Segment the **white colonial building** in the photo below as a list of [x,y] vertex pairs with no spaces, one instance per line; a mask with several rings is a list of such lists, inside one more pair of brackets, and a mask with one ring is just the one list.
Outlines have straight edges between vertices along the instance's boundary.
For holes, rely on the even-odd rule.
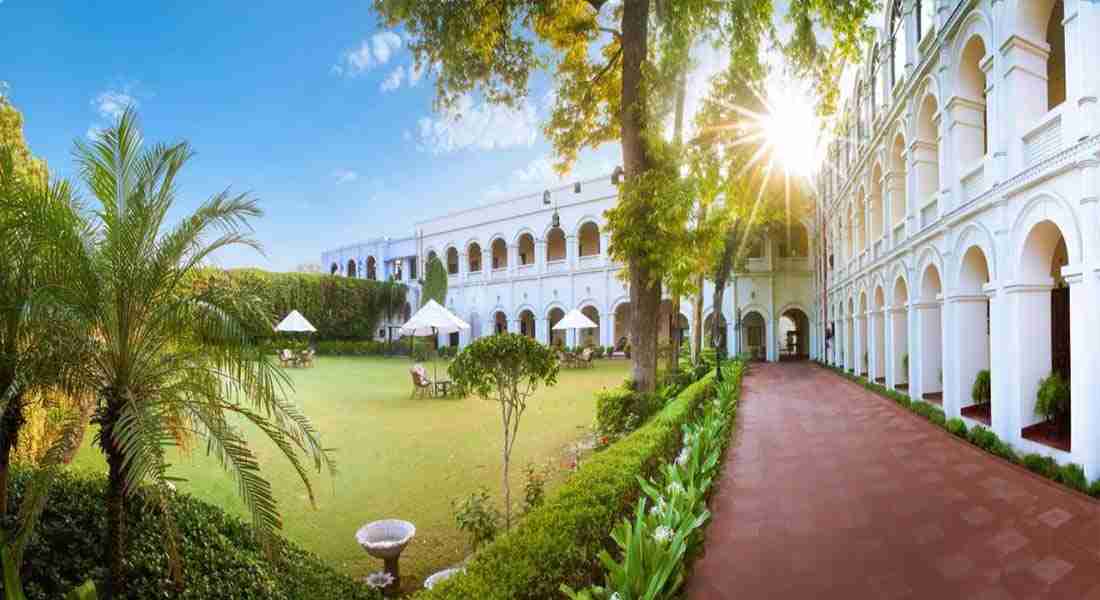
[[[414,236],[398,239],[382,238],[324,252],[321,263],[333,274],[374,279],[392,278],[410,285],[410,311],[418,308],[421,298],[419,278],[429,258],[437,255],[450,272],[446,306],[471,324],[471,330],[440,342],[464,346],[470,339],[505,331],[526,334],[545,343],[621,347],[629,337],[630,307],[628,290],[619,276],[622,267],[609,259],[604,211],[614,204],[619,192],[610,175],[421,221]],[[718,316],[726,331],[724,343],[730,353],[749,353],[760,359],[776,360],[785,355],[808,357],[812,345],[810,319],[814,288],[807,223],[793,225],[790,243],[768,243],[754,249],[746,271],[733,278]],[[686,342],[693,324],[690,298],[683,299],[675,322],[670,299],[665,301],[658,319],[661,340],[680,334]],[[576,307],[599,325],[599,329],[565,332],[551,329],[557,320]],[[708,325],[715,316],[711,303],[712,285],[707,285],[703,316]]]
[[[831,363],[908,392],[910,396],[942,404],[948,416],[985,424],[1022,452],[1035,452],[1084,465],[1090,478],[1100,476],[1100,258],[1100,121],[1098,117],[1100,42],[1100,3],[1087,0],[900,0],[889,2],[878,40],[848,97],[843,135],[832,148],[818,185],[818,281],[823,283],[814,308],[820,333],[815,350]],[[1071,380],[1071,415],[1068,436],[1052,430],[1034,410],[1039,381],[1055,371]],[[976,404],[970,394],[978,372],[991,371],[992,401]]]

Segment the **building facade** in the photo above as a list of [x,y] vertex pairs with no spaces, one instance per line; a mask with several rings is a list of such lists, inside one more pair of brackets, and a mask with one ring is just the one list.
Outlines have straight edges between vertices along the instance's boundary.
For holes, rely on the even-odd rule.
[[[1094,309],[1100,299],[1100,253],[1097,206],[1100,199],[1100,123],[1097,116],[1100,72],[1091,61],[1100,59],[1100,3],[1084,0],[900,0],[888,3],[885,18],[843,113],[842,130],[820,175],[815,237],[819,240],[816,352],[830,363],[943,407],[947,415],[988,427],[1022,453],[1032,452],[1083,465],[1090,478],[1100,475],[1100,321]],[[1070,414],[1051,424],[1035,408],[1039,382],[1055,372],[1070,381]],[[989,370],[993,389],[988,403],[975,400],[971,390],[980,371]]]
[[[322,263],[332,274],[373,279],[392,278],[410,285],[410,310],[415,311],[421,300],[419,277],[430,257],[438,257],[447,268],[449,279],[445,306],[470,323],[471,330],[438,341],[461,346],[476,338],[506,331],[528,335],[544,343],[571,346],[596,345],[624,350],[631,321],[629,291],[620,277],[622,267],[609,258],[604,212],[616,202],[618,189],[609,175],[418,222],[416,235],[399,239],[381,238],[328,251],[322,254]],[[722,342],[729,353],[748,353],[759,359],[776,360],[785,355],[807,357],[814,346],[810,321],[814,284],[808,222],[793,224],[789,243],[765,243],[754,249],[744,272],[731,279],[720,312],[713,311],[713,284],[706,284],[703,320],[708,327],[716,317],[725,332]],[[683,298],[677,312],[667,297],[657,318],[660,339],[664,344],[679,334],[686,342],[694,325],[691,299]],[[596,330],[554,331],[554,324],[572,309],[578,309],[600,326]]]

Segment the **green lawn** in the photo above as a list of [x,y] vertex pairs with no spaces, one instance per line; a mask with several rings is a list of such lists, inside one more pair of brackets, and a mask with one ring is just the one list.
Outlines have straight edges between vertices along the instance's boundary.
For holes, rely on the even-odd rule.
[[[337,449],[338,477],[321,477],[316,484],[319,505],[314,511],[292,469],[281,459],[273,445],[253,435],[254,447],[276,492],[285,524],[285,534],[341,570],[357,576],[382,568],[355,543],[354,534],[361,523],[391,517],[407,519],[417,525],[417,536],[402,557],[403,588],[412,589],[431,573],[459,561],[468,552],[466,540],[454,526],[450,502],[485,485],[503,506],[500,476],[501,428],[498,405],[473,397],[462,399],[409,399],[411,387],[408,359],[321,357],[313,369],[289,370],[295,386],[294,397],[324,436],[325,445]],[[512,461],[513,498],[522,498],[523,466],[529,462],[551,465],[558,472],[567,464],[565,449],[586,432],[594,418],[594,391],[620,384],[627,372],[627,361],[597,361],[594,368],[583,370],[563,370],[555,387],[540,390],[524,418]],[[190,455],[177,456],[172,473],[188,480],[177,487],[243,516],[235,482],[214,463],[200,446]],[[106,471],[101,455],[87,442],[72,464],[79,470]]]

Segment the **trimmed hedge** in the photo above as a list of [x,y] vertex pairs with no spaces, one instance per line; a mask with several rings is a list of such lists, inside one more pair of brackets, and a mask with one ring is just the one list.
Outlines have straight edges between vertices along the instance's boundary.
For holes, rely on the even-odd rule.
[[644,423],[664,405],[663,399],[656,392],[644,393],[620,387],[597,392],[596,413],[596,431],[603,436],[617,436],[629,433]]
[[[399,315],[406,301],[407,287],[401,284],[316,274],[292,273],[276,273],[253,269],[227,270],[208,268],[196,272],[188,282],[194,292],[232,299],[258,299],[262,310],[268,315],[273,327],[292,310],[298,310],[317,328],[316,339],[373,339],[377,333],[377,327],[389,309],[391,315]],[[271,335],[273,332],[257,332],[258,335]]]
[[945,429],[950,433],[994,455],[1016,464],[1020,465],[1041,476],[1096,498],[1100,498],[1100,477],[1089,484],[1082,467],[1074,463],[1060,465],[1052,458],[1034,454],[1028,454],[1022,457],[1006,442],[1002,440],[992,431],[977,424],[968,430],[964,422],[959,417],[946,420],[942,409],[924,402],[914,402],[908,396],[819,361],[814,361],[825,368],[831,370],[873,392],[891,399]]
[[[249,525],[216,507],[182,493],[171,493],[169,506],[179,534],[179,551],[185,587],[178,591],[169,573],[165,531],[161,508],[145,489],[132,494],[126,516],[128,539],[126,558],[130,591],[126,599],[206,599],[229,598],[237,600],[374,600],[381,597],[365,586],[325,565],[318,557],[282,539],[277,543],[275,558],[270,561],[253,538]],[[90,578],[102,584],[107,573],[103,555],[106,544],[106,478],[62,473],[53,484],[46,509],[26,551],[23,572],[25,591],[30,600],[56,599]],[[16,468],[11,479],[12,502],[4,521],[11,525],[31,474]]]
[[607,449],[592,456],[546,504],[528,514],[518,525],[481,550],[467,566],[466,572],[416,596],[419,600],[466,599],[540,599],[562,597],[558,587],[564,583],[576,588],[584,587],[603,578],[603,569],[597,554],[609,545],[608,533],[620,519],[630,511],[640,492],[637,476],[651,477],[662,460],[670,459],[679,447],[681,426],[691,418],[701,404],[715,393],[712,373],[690,386],[647,423]]

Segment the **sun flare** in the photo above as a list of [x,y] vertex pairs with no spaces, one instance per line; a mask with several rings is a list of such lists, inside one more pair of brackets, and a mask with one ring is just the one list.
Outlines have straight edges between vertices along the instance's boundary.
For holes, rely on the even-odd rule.
[[788,82],[777,81],[769,84],[766,96],[766,113],[760,116],[759,125],[766,143],[773,151],[773,156],[789,174],[807,177],[815,173],[822,159],[822,123],[816,114],[814,101],[801,86]]

